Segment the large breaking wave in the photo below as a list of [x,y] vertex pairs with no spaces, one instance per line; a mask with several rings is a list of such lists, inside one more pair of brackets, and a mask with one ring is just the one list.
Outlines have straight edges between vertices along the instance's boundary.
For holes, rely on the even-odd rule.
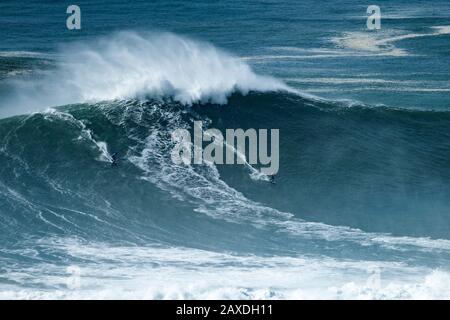
[[[437,281],[448,282],[447,263],[450,258],[447,211],[450,180],[448,162],[450,113],[399,110],[345,105],[300,97],[280,81],[255,74],[244,62],[209,45],[168,34],[143,36],[133,33],[122,33],[95,43],[74,45],[62,51],[54,70],[37,78],[13,81],[15,93],[2,101],[4,114],[55,108],[0,120],[0,224],[1,260],[0,281],[7,284],[1,290],[5,295],[21,297],[78,297],[65,287],[65,267],[78,264],[86,274],[85,296],[98,295],[97,280],[100,272],[107,278],[102,289],[105,297],[118,296],[116,278],[124,280],[124,297],[174,298],[179,297],[259,298],[315,297],[327,292],[327,297],[373,297],[378,298],[445,297],[445,290],[435,290]],[[177,165],[171,161],[171,131],[180,128],[191,128],[194,120],[202,120],[205,127],[226,128],[281,128],[280,169],[276,186],[252,178],[255,171],[245,166]],[[214,285],[215,276],[185,290],[186,280],[198,281],[208,274],[225,270],[230,277],[244,278],[252,275],[245,283],[226,281],[222,287]],[[366,269],[373,267],[383,269],[391,286],[366,287]],[[275,273],[287,274],[291,280],[299,269],[307,275],[293,281],[273,277],[265,287],[263,277]],[[120,154],[119,166],[112,168],[110,164],[112,151]],[[336,271],[343,275],[339,282],[329,277]],[[163,291],[160,285],[173,281],[171,289]],[[406,280],[399,281],[400,272],[406,272]],[[161,275],[155,281],[144,274]]]

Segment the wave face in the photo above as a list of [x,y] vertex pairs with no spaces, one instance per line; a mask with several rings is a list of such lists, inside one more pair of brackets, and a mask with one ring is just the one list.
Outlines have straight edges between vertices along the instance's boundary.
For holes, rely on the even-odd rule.
[[[349,105],[301,96],[277,80],[257,75],[243,62],[208,45],[168,34],[143,37],[132,33],[123,33],[94,44],[78,45],[65,52],[51,71],[39,77],[9,83],[23,95],[10,95],[5,105],[27,106],[33,110],[58,105],[62,107],[0,119],[0,297],[33,298],[121,297],[130,298],[448,298],[450,249],[449,228],[450,170],[447,156],[450,150],[450,113]],[[255,177],[255,168],[236,165],[175,165],[171,159],[173,129],[191,129],[194,121],[202,121],[205,128],[280,128],[280,169],[275,186]],[[112,167],[110,163],[114,152],[119,154],[118,166]],[[82,278],[73,279],[73,270]]]
[[[117,297],[117,292],[146,283],[125,297],[176,298],[212,297],[233,298],[290,298],[320,295],[322,291],[331,292],[328,298],[370,297],[413,298],[422,294],[427,297],[444,297],[446,290],[438,291],[428,281],[447,281],[446,267],[450,258],[450,240],[446,240],[448,187],[445,135],[436,135],[447,131],[450,114],[399,111],[382,109],[350,108],[308,100],[288,93],[252,93],[246,96],[233,94],[226,105],[206,104],[189,107],[177,102],[129,100],[67,106],[48,112],[10,118],[1,121],[1,236],[2,281],[9,283],[3,294],[16,297],[48,297],[71,298],[97,295],[89,279],[98,277],[98,262],[109,280],[103,283],[104,297]],[[194,120],[202,120],[206,126],[223,127],[284,124],[281,136],[281,168],[276,186],[252,178],[252,171],[243,166],[175,165],[169,156],[173,146],[169,135],[176,128],[191,128]],[[230,282],[224,287],[212,286],[200,275],[221,271],[225,263],[230,276],[242,277],[253,275],[246,284]],[[66,289],[66,267],[79,266],[85,273],[84,292]],[[260,280],[268,272],[297,273],[299,269],[311,275],[292,284],[274,279],[265,287]],[[173,291],[165,291],[147,275],[172,274]],[[373,270],[380,270],[390,287],[366,287]],[[183,280],[203,278],[200,285],[184,291]],[[119,152],[121,156],[118,167],[110,167],[111,152]],[[343,273],[343,278],[336,282],[326,277],[337,272]],[[398,272],[407,272],[410,277],[399,282]],[[118,287],[114,279],[131,279]],[[192,257],[192,261],[181,262],[185,256]],[[352,286],[351,272],[357,275]],[[419,136],[412,137],[410,132],[420,132]],[[400,140],[405,149],[397,149]],[[363,125],[371,130],[357,130]],[[351,151],[347,144],[353,138]],[[310,281],[321,278],[320,284]],[[49,263],[55,268],[45,269]]]

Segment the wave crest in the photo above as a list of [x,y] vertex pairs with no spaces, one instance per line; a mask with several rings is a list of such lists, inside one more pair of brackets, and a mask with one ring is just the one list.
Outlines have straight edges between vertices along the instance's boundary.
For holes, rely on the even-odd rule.
[[226,103],[229,95],[237,90],[244,94],[250,91],[266,91],[287,90],[288,86],[273,78],[255,74],[244,61],[209,44],[168,33],[157,34],[153,33],[140,34],[133,32],[122,32],[109,37],[90,42],[71,44],[62,49],[57,69],[43,79],[23,82],[15,84],[16,94],[10,105],[25,105],[27,109],[17,113],[35,111],[47,107],[76,103],[147,97],[169,97],[184,104],[190,104],[200,102]]

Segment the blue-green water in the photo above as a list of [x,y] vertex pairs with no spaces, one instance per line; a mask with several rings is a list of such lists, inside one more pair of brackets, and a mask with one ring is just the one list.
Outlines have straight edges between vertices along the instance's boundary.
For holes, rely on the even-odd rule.
[[[450,103],[450,4],[445,1],[380,1],[382,22],[380,31],[366,29],[367,7],[358,1],[193,1],[80,1],[82,30],[66,30],[67,2],[37,1],[3,1],[0,5],[0,269],[0,298],[448,298],[450,250],[450,165]],[[195,119],[212,128],[280,128],[280,170],[274,186],[243,165],[175,165],[171,159],[173,129],[191,128]],[[112,152],[119,152],[118,166],[110,167]]]

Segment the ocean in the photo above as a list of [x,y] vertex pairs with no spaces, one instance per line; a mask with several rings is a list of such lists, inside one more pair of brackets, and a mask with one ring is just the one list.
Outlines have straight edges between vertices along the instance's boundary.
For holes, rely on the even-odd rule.
[[[381,29],[367,29],[367,4],[355,0],[173,1],[31,1],[3,0],[0,4],[0,299],[450,299],[450,5],[449,1],[377,0],[381,13]],[[252,165],[176,164],[171,157],[174,129],[192,129],[194,121],[202,121],[204,128],[229,129],[279,129],[279,171],[274,185]],[[68,5],[78,4],[81,14],[81,29],[67,29]],[[117,165],[111,167],[114,152],[118,154]]]

